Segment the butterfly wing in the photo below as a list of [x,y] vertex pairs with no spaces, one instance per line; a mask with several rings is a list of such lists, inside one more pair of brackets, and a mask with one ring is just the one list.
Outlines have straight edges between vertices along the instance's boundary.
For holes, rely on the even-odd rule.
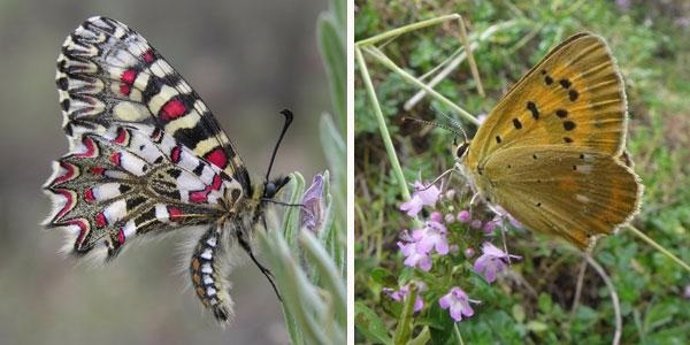
[[621,153],[625,140],[627,121],[627,108],[622,77],[604,40],[599,36],[589,33],[580,33],[571,37],[552,50],[545,58],[516,83],[492,111],[477,132],[466,157],[467,166],[474,169],[494,153],[507,148],[552,145],[587,146],[590,150],[617,156]]
[[188,84],[142,36],[122,23],[106,17],[92,17],[79,26],[64,42],[58,64],[56,79],[64,120],[63,126],[68,136],[77,137],[82,133],[102,132],[115,123],[140,123],[154,126],[169,134],[177,141],[222,170],[241,184],[245,195],[251,195],[249,176],[235,148],[221,128],[206,105]]
[[227,197],[238,198],[241,193],[241,187],[237,181],[223,178],[224,174],[219,168],[196,156],[194,152],[176,142],[173,138],[155,127],[147,125],[132,125],[128,127],[114,126],[101,133],[84,133],[69,153],[57,161],[54,174],[44,188],[48,191],[52,198],[55,212],[45,223],[50,227],[64,227],[76,235],[72,250],[78,254],[85,254],[100,246],[107,248],[108,258],[114,257],[125,243],[138,235],[153,232],[167,231],[187,225],[212,223],[227,211],[221,204]]
[[630,220],[638,210],[642,191],[639,179],[631,169],[618,159],[604,153],[587,151],[587,148],[562,146],[557,148],[549,147],[535,148],[529,151],[518,148],[511,148],[498,151],[486,161],[485,175],[491,176],[491,183],[485,192],[527,228],[540,232],[559,236],[583,249],[590,244],[593,237],[610,234],[620,225]]

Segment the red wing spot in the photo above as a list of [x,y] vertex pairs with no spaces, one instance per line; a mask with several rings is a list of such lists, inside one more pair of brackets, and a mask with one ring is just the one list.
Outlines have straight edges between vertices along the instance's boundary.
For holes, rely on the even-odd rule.
[[176,98],[173,98],[166,102],[161,109],[159,113],[159,118],[164,121],[170,121],[184,115],[187,111],[186,107],[183,102]]
[[84,193],[84,197],[85,201],[90,202],[88,203],[95,201],[95,197],[94,193],[93,188],[88,188]]
[[76,167],[73,165],[68,163],[62,162],[60,162],[61,167],[65,169],[66,171],[64,174],[54,179],[50,184],[50,186],[55,186],[70,180],[75,177],[76,173]]
[[181,155],[181,147],[179,146],[175,146],[172,150],[170,154],[171,161],[174,163],[178,163],[180,161]]
[[97,214],[95,218],[96,224],[97,227],[100,228],[107,226],[107,220],[103,212],[101,212]]
[[208,202],[208,198],[207,198],[209,191],[205,189],[205,190],[190,192],[189,194],[189,198],[191,202],[198,203],[206,203]]
[[89,227],[87,222],[84,221],[84,219],[77,219],[66,223],[69,225],[77,225],[80,229],[79,235],[77,237],[75,243],[75,249],[80,249],[89,231]]
[[123,72],[121,76],[121,82],[126,84],[131,86],[134,82],[138,74],[136,70],[132,69],[128,69]]
[[155,59],[155,56],[152,50],[150,49],[143,54],[142,55],[142,59],[148,64],[152,63]]
[[120,228],[117,235],[117,240],[120,245],[124,244],[126,238],[124,234],[123,228]]
[[221,188],[222,184],[222,180],[220,176],[221,175],[216,174],[214,177],[211,188],[212,187],[214,190],[218,190]]
[[175,207],[169,206],[167,208],[169,215],[169,219],[172,221],[177,221],[181,219],[183,215],[183,213],[181,209]]
[[91,166],[90,171],[93,175],[103,175],[105,171],[105,168],[101,167],[92,167]]
[[227,157],[225,153],[222,149],[221,147],[217,147],[217,148],[205,155],[205,159],[222,169],[224,169],[227,165],[228,161]]
[[94,157],[96,152],[96,145],[94,141],[89,137],[84,137],[83,141],[82,139],[82,143],[86,148],[86,152],[82,153],[75,154],[76,157],[81,158],[87,158]]
[[57,213],[54,219],[55,220],[56,220],[63,218],[69,211],[71,211],[76,204],[73,195],[70,191],[66,190],[59,190],[58,193],[63,196],[66,200],[65,204],[61,210]]
[[128,131],[123,128],[119,127],[117,131],[117,136],[113,141],[118,144],[123,145],[125,145],[128,140]]
[[121,166],[121,156],[122,154],[118,152],[116,152],[112,154],[109,159],[113,164],[117,166]]
[[135,70],[133,69],[129,69],[124,71],[120,77],[121,82],[120,85],[120,93],[124,95],[129,95],[131,91],[131,87],[133,84],[138,74],[139,73]]
[[131,92],[131,86],[123,83],[121,84],[120,85],[120,93],[125,96],[129,96]]

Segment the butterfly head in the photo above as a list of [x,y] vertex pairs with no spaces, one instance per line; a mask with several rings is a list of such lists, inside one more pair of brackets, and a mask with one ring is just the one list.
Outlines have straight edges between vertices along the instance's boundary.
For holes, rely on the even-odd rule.
[[261,198],[265,201],[273,199],[276,194],[287,184],[290,180],[289,176],[281,176],[268,181],[267,179],[264,183],[263,193]]

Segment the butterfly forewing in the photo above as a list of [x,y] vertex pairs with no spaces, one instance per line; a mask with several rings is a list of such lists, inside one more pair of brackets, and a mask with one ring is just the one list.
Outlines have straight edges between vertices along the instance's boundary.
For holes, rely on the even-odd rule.
[[601,37],[588,33],[580,33],[570,38],[555,48],[537,65],[518,81],[492,111],[474,138],[482,138],[471,145],[466,159],[470,165],[476,164],[498,150],[519,146],[560,145],[586,146],[596,151],[612,154],[620,153],[625,140],[625,129],[627,121],[627,108],[623,82],[608,47]]
[[134,122],[154,125],[170,135],[181,144],[189,148],[236,179],[243,185],[245,194],[250,194],[251,187],[248,175],[236,150],[205,104],[189,85],[141,35],[120,22],[104,17],[93,17],[82,24],[66,40],[58,60],[57,81],[64,118],[64,128],[70,137],[85,132],[101,131],[116,122]]

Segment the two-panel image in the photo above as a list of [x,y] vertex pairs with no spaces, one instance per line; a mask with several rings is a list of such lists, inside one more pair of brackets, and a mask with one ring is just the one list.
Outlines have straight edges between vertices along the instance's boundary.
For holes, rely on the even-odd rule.
[[379,1],[338,0],[202,2],[30,2],[0,2],[0,42],[4,48],[0,68],[0,154],[6,159],[0,177],[0,344],[690,344],[690,58],[690,5],[683,1]]

